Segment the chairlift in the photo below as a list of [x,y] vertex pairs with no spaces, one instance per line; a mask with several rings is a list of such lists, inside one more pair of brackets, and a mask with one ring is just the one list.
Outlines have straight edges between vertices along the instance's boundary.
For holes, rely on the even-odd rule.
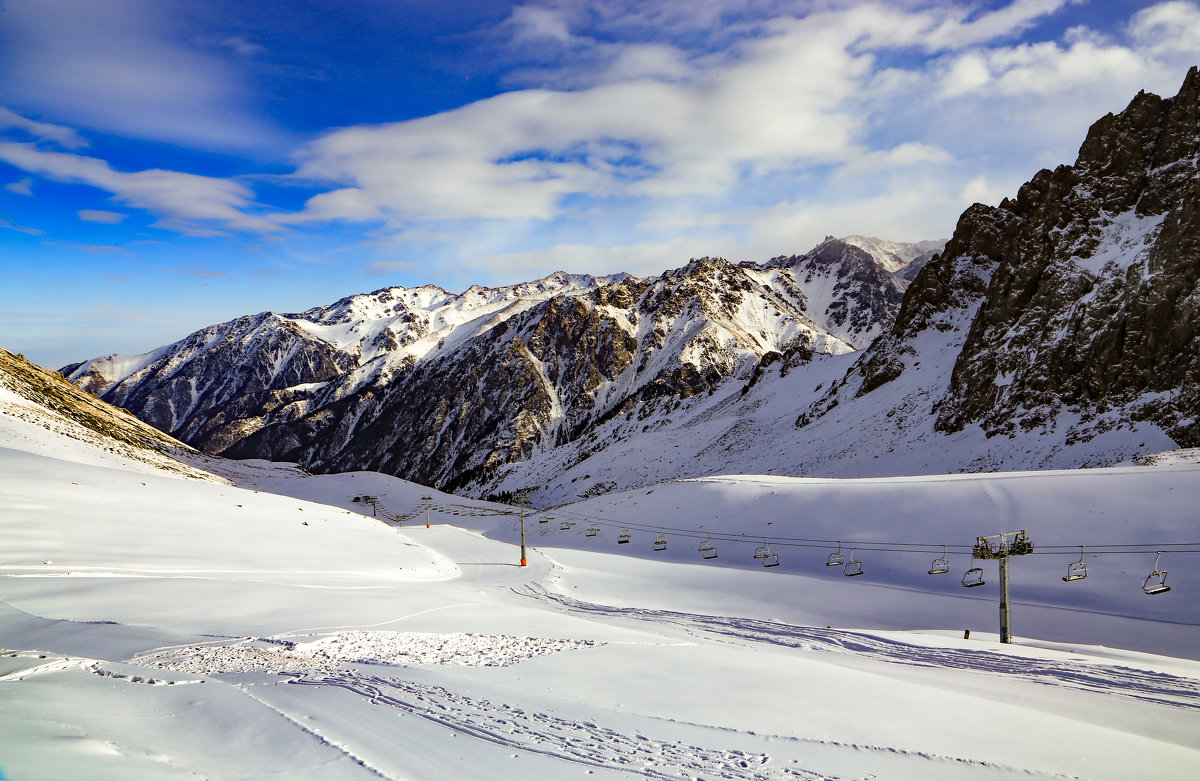
[[1065,582],[1069,582],[1081,580],[1087,577],[1087,570],[1084,558],[1084,546],[1081,546],[1081,553],[1080,560],[1069,564],[1067,574],[1061,579]]
[[625,529],[619,534],[618,539],[618,544],[628,544],[631,540],[631,534],[629,529]]
[[668,542],[665,534],[659,533],[653,544],[653,550],[658,551],[666,550]]
[[573,526],[572,522],[564,520],[560,526],[560,530],[563,531],[569,530]]
[[553,521],[553,516],[543,516],[539,518],[539,524],[548,524],[552,519]]
[[838,545],[838,550],[830,555],[826,563],[826,566],[831,567],[844,566],[846,563],[844,556],[841,551],[842,546],[839,540]]
[[593,525],[588,528],[586,532],[586,536],[591,537],[597,536],[600,530],[599,527]]
[[763,568],[776,567],[780,565],[778,554],[771,552],[763,560]]
[[711,537],[707,537],[700,545],[698,549],[704,559],[712,559],[717,558],[718,554],[717,549],[711,540]]
[[950,571],[950,566],[946,556],[946,550],[948,546],[944,545],[942,557],[934,559],[927,574],[934,575],[945,574]]
[[864,574],[861,561],[853,557],[855,549],[852,549],[850,559],[844,566],[844,576],[856,576]]
[[1153,571],[1148,575],[1143,584],[1142,588],[1145,593],[1149,595],[1154,595],[1168,592],[1172,589],[1165,582],[1167,574],[1167,570],[1160,570],[1158,566],[1159,558],[1162,552],[1157,552]]
[[966,571],[962,579],[962,586],[969,588],[985,585],[983,575],[983,569],[978,567],[973,567]]
[[764,544],[756,549],[752,557],[757,560],[768,558],[771,554],[769,543],[765,537],[764,540]]

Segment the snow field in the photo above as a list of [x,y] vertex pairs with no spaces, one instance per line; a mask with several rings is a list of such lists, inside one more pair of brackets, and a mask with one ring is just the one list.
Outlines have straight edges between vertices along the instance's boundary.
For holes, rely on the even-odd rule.
[[1098,635],[1110,646],[1172,652],[1197,645],[1192,582],[1183,569],[1175,589],[1135,616],[1109,598],[1117,579],[1090,575],[1076,605],[1021,596],[1015,612],[1017,647],[994,642],[995,596],[947,588],[908,563],[875,560],[861,579],[832,574],[809,549],[767,572],[749,557],[768,521],[796,537],[841,533],[973,538],[979,526],[1053,516],[1055,526],[1029,526],[1036,542],[1083,532],[1136,536],[1141,526],[1115,510],[1151,509],[1156,533],[1186,532],[1199,492],[1191,465],[1113,470],[1079,482],[1074,473],[871,481],[798,481],[779,478],[729,478],[674,483],[603,497],[554,511],[742,535],[713,562],[698,561],[693,545],[675,539],[659,554],[640,531],[631,545],[616,545],[616,525],[594,539],[528,518],[530,567],[517,567],[514,518],[434,510],[428,530],[421,513],[397,530],[364,515],[353,495],[378,494],[383,508],[405,514],[429,494],[435,507],[499,508],[370,473],[309,477],[293,468],[256,462],[195,464],[244,487],[153,475],[34,455],[12,440],[0,452],[0,656],[0,770],[9,780],[293,777],[299,779],[867,779],[1139,779],[1151,761],[1156,779],[1191,779],[1200,763],[1200,662],[1089,646]]

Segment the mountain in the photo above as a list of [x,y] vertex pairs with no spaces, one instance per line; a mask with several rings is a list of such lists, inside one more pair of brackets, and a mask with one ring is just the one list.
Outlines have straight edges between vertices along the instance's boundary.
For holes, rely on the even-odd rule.
[[[1143,437],[1166,434],[1177,446],[1194,447],[1200,438],[1200,75],[1193,67],[1175,99],[1140,92],[1122,113],[1107,115],[1091,127],[1075,164],[1042,171],[996,208],[977,204],[964,213],[944,252],[916,275],[892,329],[868,349],[843,378],[799,418],[799,427],[817,424],[833,410],[879,408],[877,394],[895,382],[907,390],[881,407],[907,418],[929,417],[938,433],[951,436],[973,430],[1012,441],[1047,437],[1061,451],[1112,433],[1135,433],[1110,459],[1134,456]],[[1051,459],[1056,453],[1033,446]]]
[[176,343],[142,356],[107,356],[60,370],[73,382],[209,453],[297,461],[317,471],[375,469],[437,486],[482,485],[496,469],[580,439],[600,422],[660,399],[677,400],[714,392],[726,377],[749,378],[762,361],[801,365],[816,356],[854,352],[888,327],[898,311],[906,281],[885,267],[926,252],[926,246],[870,241],[868,249],[830,238],[811,252],[758,265],[705,257],[651,279],[556,274],[533,282],[501,288],[473,287],[457,296],[434,286],[384,289],[295,314],[264,313],[205,328]]
[[431,285],[410,289],[395,287],[355,296],[297,314],[260,313],[202,329],[178,342],[140,356],[110,355],[59,369],[69,380],[99,397],[130,410],[154,426],[211,453],[218,453],[256,429],[265,414],[291,418],[305,413],[310,398],[327,383],[353,375],[351,382],[386,382],[387,378],[412,366],[419,359],[443,351],[455,331],[454,341],[471,337],[473,328],[485,328],[494,319],[504,318],[552,295],[584,289],[624,277],[600,278],[559,273],[535,282],[501,288],[473,287],[457,295]]
[[143,357],[114,356],[63,369],[76,382],[208,452],[296,461],[317,471],[375,469],[471,495],[522,491],[547,504],[672,479],[733,472],[845,477],[1108,465],[1200,442],[1200,228],[1196,208],[1200,159],[1200,78],[1194,68],[1172,100],[1140,93],[1122,113],[1104,117],[1091,128],[1074,164],[1038,172],[1011,200],[966,209],[949,241],[903,245],[861,236],[827,239],[809,252],[757,263],[701,258],[652,279],[553,276],[514,288],[473,288],[457,297],[438,288],[392,288],[295,315],[264,314],[212,327]]
[[[1074,165],[1040,172],[1012,198],[994,207],[977,204],[966,210],[941,254],[909,262],[917,267],[894,321],[862,352],[817,358],[801,367],[763,361],[747,384],[724,386],[706,400],[688,399],[669,410],[606,422],[582,444],[508,466],[492,481],[491,490],[531,493],[546,504],[674,479],[725,473],[865,477],[957,472],[1107,466],[1196,443],[1200,403],[1200,302],[1197,209],[1200,79],[1193,68],[1175,99],[1139,94],[1124,112],[1103,118],[1092,127]],[[846,240],[815,253],[856,263],[856,245]],[[782,257],[762,265],[786,267],[798,261]]]

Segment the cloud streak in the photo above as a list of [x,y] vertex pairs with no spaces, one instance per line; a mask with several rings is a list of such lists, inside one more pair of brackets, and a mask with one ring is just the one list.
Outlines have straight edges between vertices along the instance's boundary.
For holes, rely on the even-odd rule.
[[73,154],[42,150],[31,144],[0,141],[0,160],[29,173],[64,183],[89,185],[109,192],[118,201],[134,208],[145,209],[159,216],[156,226],[184,233],[199,235],[211,234],[216,226],[237,231],[270,232],[280,230],[278,225],[245,212],[252,204],[252,192],[243,185],[230,180],[156,169],[134,172],[115,171],[105,160]]
[[[251,112],[251,92],[240,71],[225,60],[231,48],[245,57],[262,49],[239,35],[209,47],[191,39],[183,26],[186,15],[171,13],[171,5],[148,0],[108,0],[102,4],[90,0],[21,0],[5,3],[4,24],[0,26],[0,101],[57,116],[71,123],[131,138],[150,139],[191,145],[201,149],[261,148],[277,141],[278,132]],[[64,148],[81,148],[59,140]]]

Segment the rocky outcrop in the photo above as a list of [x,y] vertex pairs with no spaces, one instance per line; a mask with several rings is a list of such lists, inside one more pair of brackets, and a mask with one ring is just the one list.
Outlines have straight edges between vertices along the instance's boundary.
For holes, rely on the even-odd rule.
[[1041,427],[1065,408],[1087,419],[1119,407],[1129,419],[1155,422],[1182,446],[1200,445],[1200,166],[1200,73],[1193,67],[1177,97],[1167,100],[1141,92],[1120,115],[1108,115],[1092,126],[1075,165],[1041,172],[984,219],[1004,238],[995,253],[996,268],[957,361],[936,425],[947,432],[975,422],[994,435]]
[[[1200,72],[1191,69],[1178,96],[1170,100],[1140,92],[1123,113],[1106,116],[1092,126],[1074,165],[1040,172],[996,208],[977,204],[964,212],[946,249],[915,276],[893,325],[825,396],[802,414],[796,424],[806,426],[846,400],[871,395],[926,362],[920,393],[938,431],[950,434],[978,424],[988,436],[1009,435],[1061,426],[1070,428],[1069,441],[1085,440],[1116,426],[1152,422],[1184,447],[1200,443],[1200,186]],[[928,367],[952,357],[944,374]]]

